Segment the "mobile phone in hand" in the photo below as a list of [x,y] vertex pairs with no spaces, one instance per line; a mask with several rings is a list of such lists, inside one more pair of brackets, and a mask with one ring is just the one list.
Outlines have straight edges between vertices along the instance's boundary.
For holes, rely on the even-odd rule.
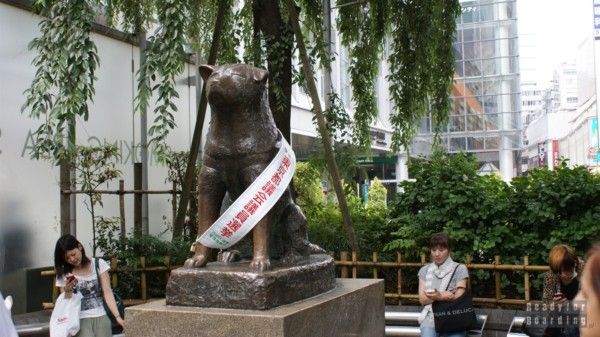
[[72,282],[75,278],[76,277],[72,274],[71,274],[67,276],[67,280],[68,282]]

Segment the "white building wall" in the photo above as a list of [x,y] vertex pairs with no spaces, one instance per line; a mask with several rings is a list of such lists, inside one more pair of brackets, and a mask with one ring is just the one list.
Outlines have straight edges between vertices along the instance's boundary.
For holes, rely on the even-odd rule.
[[[30,12],[0,3],[0,112],[0,215],[0,263],[0,276],[14,267],[31,267],[51,265],[55,240],[59,237],[59,170],[49,162],[32,160],[27,153],[31,143],[28,132],[35,130],[40,123],[19,112],[25,100],[23,93],[30,86],[35,70],[31,63],[34,53],[27,48],[30,41],[39,34],[38,27],[39,17]],[[135,151],[131,145],[139,143],[139,117],[132,114],[132,87],[135,83],[131,66],[132,58],[137,70],[139,56],[137,47],[95,33],[92,38],[98,47],[100,65],[97,71],[96,94],[90,108],[90,121],[77,120],[77,139],[79,144],[116,143],[121,151],[122,159],[118,169],[122,171],[126,189],[133,189],[133,160],[139,158],[139,151]],[[176,102],[178,110],[175,114],[178,127],[167,140],[176,151],[188,150],[191,137],[191,125],[195,124],[195,90],[180,83],[177,87],[180,97]],[[150,195],[149,199],[150,219],[149,234],[158,234],[164,231],[163,215],[171,218],[169,196]],[[92,237],[90,216],[83,203],[84,197],[78,196],[77,235],[90,254]],[[149,189],[171,189],[165,182],[167,169],[150,160],[149,175]],[[118,197],[106,194],[103,199],[105,205],[98,215],[119,216]],[[126,197],[127,223],[131,231],[132,225],[133,197]],[[9,262],[15,254],[23,254],[24,266],[11,266]],[[6,249],[9,240],[20,240],[20,250],[14,252]],[[184,83],[188,73],[187,68],[177,82]],[[118,181],[105,188],[118,190]]]

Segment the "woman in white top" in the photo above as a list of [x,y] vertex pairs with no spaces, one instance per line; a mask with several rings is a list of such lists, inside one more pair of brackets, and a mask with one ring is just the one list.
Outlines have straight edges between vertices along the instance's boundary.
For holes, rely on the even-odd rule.
[[437,333],[435,329],[435,324],[431,304],[435,301],[451,301],[458,298],[464,294],[467,285],[468,271],[464,264],[456,265],[450,256],[450,252],[451,246],[449,237],[443,233],[437,233],[431,236],[430,243],[431,257],[433,262],[422,267],[418,272],[419,282],[418,294],[420,303],[425,306],[419,319],[421,334],[422,337],[464,337],[467,331],[442,334]]
[[56,277],[56,285],[60,287],[66,298],[70,298],[74,292],[80,292],[82,296],[80,319],[80,330],[75,337],[112,337],[111,324],[103,305],[105,301],[119,325],[124,326],[124,322],[119,313],[110,284],[108,271],[111,267],[103,260],[98,258],[98,278],[94,259],[90,260],[86,255],[83,246],[74,236],[67,234],[58,239],[54,254]]

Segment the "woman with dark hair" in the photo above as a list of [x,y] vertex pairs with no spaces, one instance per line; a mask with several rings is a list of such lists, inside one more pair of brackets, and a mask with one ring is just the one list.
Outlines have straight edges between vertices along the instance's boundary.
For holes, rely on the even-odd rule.
[[[124,326],[124,322],[119,313],[110,284],[108,272],[110,267],[103,259],[88,259],[82,245],[74,236],[67,234],[58,239],[55,248],[54,256],[56,276],[56,284],[65,294],[65,298],[70,298],[74,292],[80,292],[82,296],[80,319],[80,329],[75,337],[112,337],[111,324],[103,305],[103,299],[114,316],[119,325]],[[98,264],[98,275],[96,271],[96,260]]]
[[596,244],[586,255],[586,261],[581,280],[581,289],[575,298],[576,303],[583,303],[584,306],[581,312],[581,322],[580,333],[581,337],[600,337],[600,244]]
[[435,325],[431,303],[438,301],[452,301],[463,295],[467,286],[467,281],[469,276],[468,270],[464,264],[455,263],[450,256],[451,246],[449,237],[443,233],[437,233],[431,236],[429,246],[431,254],[432,263],[426,265],[421,268],[418,273],[419,281],[419,288],[418,293],[420,302],[424,307],[419,318],[421,337],[465,337],[466,331],[457,332],[442,334],[438,334],[435,329]]

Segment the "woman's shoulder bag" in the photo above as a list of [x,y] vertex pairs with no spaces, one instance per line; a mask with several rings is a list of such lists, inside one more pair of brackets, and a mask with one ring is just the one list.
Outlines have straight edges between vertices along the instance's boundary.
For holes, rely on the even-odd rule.
[[[435,328],[436,332],[441,333],[447,333],[465,331],[467,331],[478,328],[477,320],[472,301],[470,290],[466,289],[463,295],[451,301],[436,301],[432,303],[432,310],[434,318]],[[446,290],[447,291],[456,271],[460,264],[457,264],[454,269]]]

